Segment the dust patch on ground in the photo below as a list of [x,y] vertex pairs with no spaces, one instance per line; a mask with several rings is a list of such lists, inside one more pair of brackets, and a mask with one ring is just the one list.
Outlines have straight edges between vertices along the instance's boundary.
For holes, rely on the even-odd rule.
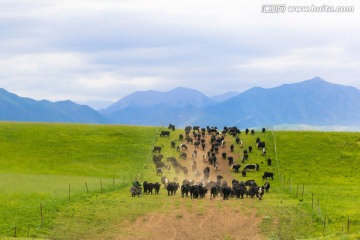
[[[256,216],[256,213],[248,208],[244,209],[243,205],[248,200],[238,200],[244,203],[238,206],[232,206],[222,199],[210,200],[206,199],[209,203],[199,204],[200,200],[182,199],[180,207],[166,206],[162,212],[148,214],[138,219],[133,223],[125,224],[121,231],[123,233],[116,239],[143,240],[148,239],[153,240],[161,239],[176,240],[185,239],[189,240],[204,239],[208,240],[213,239],[250,239],[263,239],[259,229],[262,218]],[[191,201],[191,206],[186,202]]]

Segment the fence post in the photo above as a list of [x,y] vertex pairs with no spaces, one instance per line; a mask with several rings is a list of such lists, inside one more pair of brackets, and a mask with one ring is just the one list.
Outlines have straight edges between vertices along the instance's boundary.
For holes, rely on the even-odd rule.
[[314,193],[312,193],[312,211],[314,207]]
[[298,183],[297,189],[296,198],[298,198],[299,186],[299,185]]
[[41,202],[40,204],[40,211],[41,221],[41,225],[42,227],[44,222],[43,221],[43,207]]
[[302,201],[304,198],[304,183],[303,185],[302,196]]

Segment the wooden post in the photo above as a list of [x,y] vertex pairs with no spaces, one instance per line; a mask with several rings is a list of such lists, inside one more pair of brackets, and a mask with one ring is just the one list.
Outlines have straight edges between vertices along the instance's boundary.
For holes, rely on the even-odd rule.
[[298,184],[297,188],[296,199],[298,196],[299,188],[299,184]]
[[312,193],[312,211],[314,207],[314,193]]
[[68,199],[70,203],[71,198],[71,194],[70,196],[71,190],[70,185],[69,183],[68,194]]
[[89,192],[87,182],[85,182],[86,192],[88,193]]
[[41,202],[40,204],[40,213],[41,219],[41,223],[42,227],[44,222],[43,221],[43,207]]
[[304,198],[304,183],[303,185],[302,196],[302,201]]

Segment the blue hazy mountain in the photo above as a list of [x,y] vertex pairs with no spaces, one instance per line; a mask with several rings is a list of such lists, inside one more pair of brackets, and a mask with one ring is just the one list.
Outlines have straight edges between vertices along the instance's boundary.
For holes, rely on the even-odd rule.
[[[195,90],[182,88],[181,95],[173,94],[171,100],[159,95],[177,92],[175,90],[165,93],[160,93],[155,91],[137,92],[122,99],[104,111],[105,115],[109,117],[113,122],[125,124],[154,125],[173,123],[180,126],[191,125],[197,125],[204,126],[208,125],[225,126],[235,125],[241,128],[245,127],[290,124],[303,124],[323,126],[328,125],[343,125],[360,126],[360,90],[353,87],[330,83],[318,77],[298,83],[286,84],[268,89],[255,87],[231,97],[226,100],[216,104]],[[192,96],[191,101],[187,101],[188,96]],[[174,101],[181,98],[180,102]],[[145,99],[150,100],[147,104]]]
[[85,105],[79,105],[67,100],[67,101],[52,102],[45,100],[38,101],[28,98],[20,97],[3,89],[0,88],[0,120],[7,121],[18,121],[41,122],[66,122],[89,123],[107,123],[110,121],[105,117],[91,108]]

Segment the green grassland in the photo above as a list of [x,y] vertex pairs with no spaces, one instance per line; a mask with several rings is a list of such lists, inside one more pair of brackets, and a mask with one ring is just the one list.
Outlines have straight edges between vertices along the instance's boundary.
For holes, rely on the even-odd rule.
[[[161,129],[157,127],[144,127],[109,125],[54,124],[40,123],[4,123],[0,124],[0,237],[19,237],[93,239],[111,239],[121,235],[119,226],[133,221],[143,214],[155,211],[172,211],[171,206],[176,208],[176,201],[172,200],[173,204],[164,208],[164,203],[169,202],[169,198],[163,188],[158,196],[144,196],[140,198],[131,198],[129,191],[130,180],[135,176],[139,176],[142,181],[147,180],[152,182],[159,181],[152,159],[152,149],[154,145],[162,146],[164,157],[173,156],[178,157],[176,150],[170,148],[170,141],[177,139],[182,130],[172,132],[170,138],[158,138]],[[254,135],[240,134],[246,148],[249,144],[254,147],[256,136],[267,142],[267,156],[273,158],[273,166],[267,166],[266,157],[262,156],[260,150],[254,149],[249,158],[249,163],[260,163],[260,172],[249,172],[247,178],[233,173],[233,177],[240,180],[253,179],[260,184],[264,183],[261,177],[264,171],[275,171],[275,180],[270,180],[271,186],[270,193],[266,193],[263,201],[254,200],[252,207],[257,209],[257,214],[262,217],[261,230],[267,239],[308,239],[312,238],[337,239],[355,239],[359,237],[360,210],[357,206],[360,193],[358,174],[360,154],[360,133],[334,133],[298,131],[282,131],[261,133],[257,131]],[[240,201],[231,200],[219,203],[218,207],[227,206],[246,209]],[[206,207],[208,199],[201,199],[198,204],[203,203],[202,211],[207,211]],[[166,174],[171,181],[176,175],[172,172]],[[241,153],[242,149],[237,147],[234,153]],[[192,203],[189,199],[188,207],[192,208]],[[174,199],[180,199],[179,193]]]

